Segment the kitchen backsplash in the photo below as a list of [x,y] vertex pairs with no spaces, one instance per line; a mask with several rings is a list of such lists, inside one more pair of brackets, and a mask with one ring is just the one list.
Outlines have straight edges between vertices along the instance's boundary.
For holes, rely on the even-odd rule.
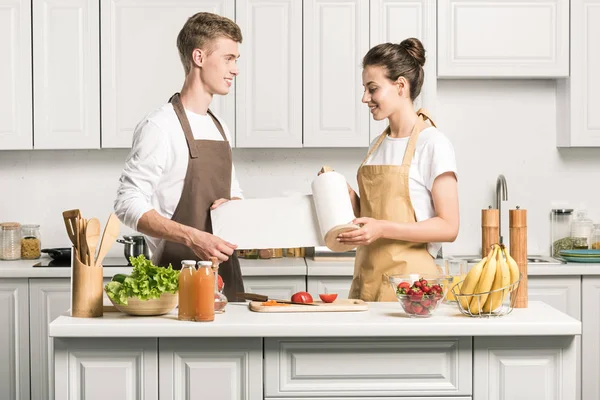
[[[457,242],[444,245],[444,254],[478,254],[481,241],[480,210],[494,204],[496,177],[504,173],[508,184],[508,201],[504,203],[503,232],[508,241],[508,211],[517,205],[528,210],[528,242],[530,254],[548,255],[550,243],[550,209],[557,205],[577,208],[584,205],[595,223],[600,223],[600,148],[556,149],[556,84],[551,80],[521,80],[499,81],[439,80],[438,85],[438,104],[434,121],[453,141],[458,162],[461,227]],[[103,150],[37,151],[0,151],[0,222],[9,221],[41,224],[42,247],[62,247],[70,245],[60,212],[72,208],[80,208],[84,215],[98,217],[105,223],[113,204],[121,170],[128,150]],[[309,192],[312,179],[323,164],[329,165],[345,175],[351,184],[356,187],[356,170],[366,152],[366,148],[356,149],[234,149],[234,160],[238,176],[246,197],[267,197]],[[115,243],[108,256],[123,255],[122,245]],[[131,233],[123,225],[122,234]]]

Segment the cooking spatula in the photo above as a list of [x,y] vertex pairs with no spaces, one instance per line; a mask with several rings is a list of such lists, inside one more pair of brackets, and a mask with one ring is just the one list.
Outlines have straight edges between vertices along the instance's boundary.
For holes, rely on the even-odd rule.
[[95,264],[96,268],[102,265],[103,260],[111,247],[119,236],[120,232],[120,222],[115,214],[111,213],[109,217],[102,237],[98,254]]
[[87,265],[95,265],[96,257],[96,251],[100,237],[100,230],[101,232],[100,221],[96,218],[92,218],[88,220],[88,221],[85,233],[86,239],[86,243],[88,248],[89,264]]
[[79,223],[78,219],[82,217],[79,209],[74,209],[72,210],[68,210],[63,212],[63,217],[68,235],[74,247],[79,251],[79,238],[78,234],[79,228]]

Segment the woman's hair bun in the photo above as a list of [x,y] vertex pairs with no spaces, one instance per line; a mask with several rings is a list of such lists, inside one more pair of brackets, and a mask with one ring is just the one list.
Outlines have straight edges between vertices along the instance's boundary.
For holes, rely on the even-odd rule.
[[425,54],[425,50],[422,43],[419,39],[415,38],[407,38],[400,43],[400,46],[404,48],[411,57],[415,59],[419,66],[423,67],[426,61]]

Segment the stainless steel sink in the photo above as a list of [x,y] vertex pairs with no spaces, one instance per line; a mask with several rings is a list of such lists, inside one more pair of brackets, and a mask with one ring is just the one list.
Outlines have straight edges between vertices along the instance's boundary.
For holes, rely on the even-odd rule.
[[[533,255],[529,255],[527,259],[529,264],[542,265],[558,265],[565,264],[564,260],[560,260],[547,256]],[[469,255],[456,255],[448,257],[454,259],[461,259],[466,260],[469,264],[473,263],[477,263],[483,259],[479,256]]]

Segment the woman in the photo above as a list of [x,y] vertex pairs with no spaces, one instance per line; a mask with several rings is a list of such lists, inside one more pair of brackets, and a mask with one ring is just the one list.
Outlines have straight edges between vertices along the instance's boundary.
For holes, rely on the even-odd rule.
[[353,279],[349,297],[370,301],[397,301],[388,279],[393,274],[414,274],[425,275],[438,274],[439,270],[434,261],[442,242],[454,242],[459,230],[459,220],[456,166],[453,147],[445,135],[439,131],[426,113],[420,110],[415,114],[413,102],[420,92],[424,78],[425,51],[419,39],[409,38],[398,44],[385,43],[372,48],[363,59],[363,85],[365,89],[362,102],[367,104],[375,120],[388,119],[389,126],[371,145],[367,155],[358,171],[359,197],[349,185],[349,193],[357,219],[352,222],[362,226],[359,230],[339,234],[338,241],[358,246]]

